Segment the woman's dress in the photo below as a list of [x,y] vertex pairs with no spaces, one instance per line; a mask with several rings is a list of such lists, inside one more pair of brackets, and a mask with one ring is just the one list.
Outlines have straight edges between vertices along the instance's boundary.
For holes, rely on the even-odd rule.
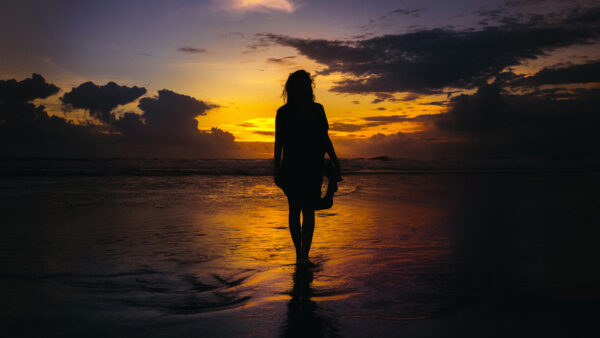
[[322,181],[323,179],[324,161],[323,161],[326,148],[328,124],[323,107],[317,103],[311,103],[305,106],[290,105],[289,103],[278,109],[276,117],[276,138],[279,137],[283,147],[283,155],[281,171],[284,192],[290,200],[306,206],[315,206],[320,199]]

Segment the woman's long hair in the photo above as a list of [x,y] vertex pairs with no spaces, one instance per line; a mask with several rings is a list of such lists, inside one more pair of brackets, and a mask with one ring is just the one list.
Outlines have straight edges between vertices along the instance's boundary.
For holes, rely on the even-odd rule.
[[314,83],[310,74],[304,70],[299,70],[290,74],[286,82],[282,95],[283,100],[290,104],[300,104],[314,102],[315,97],[313,91]]

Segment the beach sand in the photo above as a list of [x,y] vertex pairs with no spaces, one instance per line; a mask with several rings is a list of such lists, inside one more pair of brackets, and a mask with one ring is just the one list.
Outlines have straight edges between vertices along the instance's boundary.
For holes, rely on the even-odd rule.
[[594,323],[600,299],[600,281],[596,259],[599,255],[597,226],[600,222],[597,210],[600,174],[594,173],[468,174],[407,174],[349,175],[341,184],[332,209],[318,212],[311,256],[317,267],[309,270],[297,268],[287,225],[287,202],[269,176],[227,176],[205,175],[153,177],[122,176],[94,177],[0,177],[2,222],[0,267],[1,317],[3,336],[385,336],[430,337],[469,336],[575,336],[599,331]]

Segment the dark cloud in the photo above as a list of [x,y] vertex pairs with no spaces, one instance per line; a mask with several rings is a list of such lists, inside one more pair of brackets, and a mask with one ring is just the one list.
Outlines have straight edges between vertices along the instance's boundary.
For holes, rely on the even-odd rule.
[[[417,99],[421,97],[423,95],[416,93],[408,93],[401,98],[403,99],[394,99],[396,100],[389,99],[389,101],[412,101]],[[380,95],[382,94],[377,94]]]
[[349,132],[354,132],[362,130],[367,128],[385,125],[387,124],[403,122],[419,122],[428,121],[431,115],[422,115],[414,117],[407,117],[407,115],[390,115],[388,116],[371,116],[362,118],[362,121],[356,122],[335,122],[330,124],[330,130],[334,131]]
[[522,20],[506,18],[501,24],[475,29],[460,30],[436,28],[420,30],[403,34],[391,34],[358,41],[348,40],[305,39],[275,34],[264,34],[259,36],[264,41],[295,48],[299,53],[327,67],[320,74],[338,72],[352,76],[339,82],[333,87],[334,91],[349,93],[390,93],[399,92],[438,93],[446,88],[475,88],[499,73],[505,68],[542,55],[556,48],[589,43],[600,37],[600,7],[573,9],[560,14],[531,16]]
[[331,131],[352,132],[358,131],[363,129],[367,126],[364,125],[351,123],[335,122],[336,123],[332,123],[328,126]]
[[482,86],[473,95],[461,95],[452,99],[448,112],[439,114],[425,115],[409,118],[402,115],[390,116],[371,116],[364,119],[375,123],[389,121],[419,121],[426,122],[428,127],[425,131],[412,133],[398,133],[390,135],[379,134],[367,139],[355,140],[341,138],[336,140],[345,151],[350,151],[360,156],[370,156],[374,154],[386,154],[391,156],[427,159],[449,158],[460,159],[516,158],[523,159],[569,159],[600,158],[600,140],[597,136],[597,126],[600,122],[600,88],[583,88],[536,91],[529,94],[511,94],[504,82],[499,80],[491,84]]
[[186,95],[179,94],[169,90],[164,89],[158,91],[158,96],[141,98],[138,107],[143,111],[141,115],[133,113],[127,113],[113,123],[119,133],[122,140],[135,145],[151,146],[150,153],[158,153],[162,156],[171,157],[230,157],[237,151],[234,141],[234,136],[230,133],[215,127],[208,131],[199,131],[197,117],[205,115],[208,110],[218,107],[217,105],[205,102]]
[[140,115],[132,113],[126,114],[120,119],[113,123],[124,138],[131,142],[147,144],[158,144],[174,146],[198,146],[206,139],[206,135],[198,130],[196,117],[203,115],[209,110],[218,106],[184,95],[168,90],[164,89],[158,91],[158,96],[141,98],[138,107],[144,112]]
[[297,57],[295,56],[285,56],[287,57],[275,58],[268,58],[267,61],[269,63],[279,64],[290,65],[294,64],[291,60]]
[[99,127],[84,125],[73,125],[63,118],[55,116],[50,116],[42,105],[35,105],[29,101],[40,98],[46,98],[57,93],[60,89],[53,84],[47,83],[41,75],[33,74],[31,78],[20,81],[13,79],[0,81],[0,141],[2,145],[0,154],[15,156],[48,156],[64,152],[69,153],[84,148],[83,144],[88,144],[92,142],[101,142],[106,136],[100,132]]
[[568,124],[578,119],[582,125],[577,129],[585,129],[585,124],[595,122],[600,116],[596,112],[600,105],[600,88],[592,89],[582,89],[566,91],[559,100],[553,95],[557,91],[540,91],[529,94],[509,94],[499,81],[492,84],[480,87],[474,95],[460,95],[451,100],[451,108],[447,113],[439,115],[439,119],[436,123],[441,129],[477,133],[495,130],[503,130],[515,127],[532,127],[532,134],[536,129],[548,125],[555,125],[558,129],[563,124]]
[[247,45],[246,46],[247,50],[241,52],[242,54],[246,54],[258,52],[266,50],[271,44],[268,40],[264,38],[259,35],[259,36],[252,38],[253,42]]
[[0,80],[0,102],[7,104],[22,104],[40,98],[46,98],[59,92],[59,88],[57,86],[47,83],[41,75],[33,73],[31,78],[28,78],[21,81],[16,81],[15,79],[5,80]]
[[260,135],[273,136],[275,135],[274,131],[265,131],[260,130],[256,131],[253,131],[252,133]]
[[440,129],[459,132],[469,136],[471,150],[479,156],[495,154],[496,156],[511,157],[539,157],[572,158],[599,157],[600,142],[596,136],[596,127],[600,121],[599,111],[600,105],[600,89],[583,89],[576,91],[569,97],[557,100],[545,95],[513,95],[505,93],[495,86],[485,87],[472,96],[459,96],[448,114],[442,115],[437,123]]
[[105,123],[113,121],[116,118],[112,112],[117,106],[126,104],[132,102],[146,93],[146,88],[134,86],[134,87],[121,86],[113,82],[110,82],[102,86],[97,85],[90,81],[82,84],[77,87],[73,88],[60,99],[66,107],[88,110],[91,116]]
[[399,122],[410,121],[414,118],[410,118],[405,115],[392,115],[390,116],[372,116],[363,118],[364,120],[374,122]]
[[391,13],[396,14],[411,16],[417,18],[415,17],[419,17],[421,12],[427,9],[425,8],[417,8],[409,9],[411,8],[408,8],[404,9],[398,9],[391,12]]
[[429,105],[442,106],[446,106],[447,104],[447,102],[445,101],[432,101],[430,102],[421,103],[418,105]]
[[420,115],[413,117],[409,117],[406,115],[398,115],[378,116],[374,116],[364,117],[363,120],[366,121],[366,126],[371,127],[379,126],[393,123],[408,122],[430,122],[432,117],[437,118],[437,113],[432,115]]
[[553,85],[564,84],[600,82],[600,60],[594,61],[583,64],[579,64],[545,68],[538,72],[532,76],[518,79],[511,84],[514,86],[519,85],[538,86],[548,84]]
[[33,74],[31,78],[28,78],[21,81],[16,81],[15,79],[5,80],[0,80],[0,126],[9,128],[18,125],[37,122],[42,123],[48,122],[49,118],[43,106],[36,106],[29,102],[39,98],[46,98],[57,93],[60,89],[52,84],[46,82],[44,78],[38,74]]
[[158,90],[158,96],[154,97],[147,97],[140,100],[138,107],[144,111],[144,117],[147,123],[161,123],[170,124],[174,123],[178,124],[182,120],[186,121],[194,118],[200,115],[206,115],[206,111],[219,106],[205,102],[186,95],[176,93],[166,89]]
[[376,93],[376,98],[370,102],[373,104],[375,104],[380,103],[386,101],[395,102],[400,101],[404,101],[404,99],[402,100],[397,99],[394,95],[387,93]]
[[508,1],[504,3],[504,6],[511,7],[520,7],[525,5],[538,4],[548,2],[548,0],[515,0],[511,1]]
[[203,48],[185,47],[181,47],[177,49],[178,51],[186,53],[197,54],[206,53],[207,51],[207,50]]
[[560,159],[579,160],[589,158],[600,159],[600,141],[597,137],[596,127],[600,122],[600,91],[597,60],[583,64],[563,64],[544,69],[528,77],[508,72],[498,73],[490,84],[480,84],[474,94],[454,96],[446,102],[430,102],[425,104],[445,104],[448,111],[438,114],[422,115],[410,118],[405,115],[373,116],[363,118],[366,123],[357,123],[356,130],[395,122],[424,122],[426,129],[422,131],[412,133],[380,134],[364,139],[337,137],[334,141],[342,153],[347,152],[366,157],[378,154],[419,159],[439,159],[443,158],[460,159]]
[[[0,81],[0,141],[3,145],[0,151],[0,156],[89,157],[184,157],[188,158],[201,157],[239,157],[239,151],[231,133],[216,128],[206,131],[197,130],[198,124],[196,118],[218,106],[167,90],[160,90],[157,97],[143,98],[139,104],[142,114],[127,112],[117,119],[112,111],[108,110],[127,100],[131,101],[135,89],[139,93],[143,88],[128,88],[109,83],[105,86],[99,87],[89,82],[78,87],[63,97],[63,101],[72,102],[91,110],[107,112],[111,118],[99,119],[98,123],[77,125],[63,118],[49,115],[43,106],[26,102],[38,98],[45,98],[59,91],[58,87],[48,83],[40,76],[34,74],[31,78],[18,82],[14,80]],[[98,96],[92,96],[87,90],[91,88],[97,91],[104,87]],[[109,104],[101,102],[107,98],[113,102]],[[81,88],[90,96],[82,95]]]

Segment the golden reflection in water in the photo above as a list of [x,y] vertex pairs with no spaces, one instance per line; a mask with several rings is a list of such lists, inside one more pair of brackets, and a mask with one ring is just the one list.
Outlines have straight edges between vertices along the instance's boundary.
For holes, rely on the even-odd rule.
[[[506,318],[539,322],[548,314],[575,322],[572,310],[580,306],[568,300],[596,298],[596,288],[581,288],[598,280],[593,268],[597,244],[589,240],[597,229],[592,196],[598,183],[597,175],[460,175],[358,175],[346,177],[332,209],[318,213],[311,257],[318,266],[304,275],[294,266],[294,251],[287,226],[287,202],[270,177],[212,176],[141,178],[134,177],[57,179],[23,178],[23,195],[4,194],[9,222],[1,239],[8,258],[2,271],[7,304],[24,304],[7,308],[12,318],[32,318],[38,331],[71,327],[76,337],[91,328],[100,333],[107,323],[127,331],[134,322],[170,336],[175,323],[188,332],[208,333],[217,336],[239,336],[251,333],[306,332],[317,336],[338,330],[341,335],[367,335],[381,326],[380,336],[388,336],[412,325],[411,333],[443,322],[468,326],[474,322],[498,324],[494,311],[502,311],[501,323],[510,323]],[[530,300],[546,292],[553,300],[531,307]],[[576,314],[587,316],[594,312],[583,306]],[[41,208],[34,213],[21,212],[31,205]]]
[[[451,241],[444,227],[444,212],[434,203],[423,203],[423,196],[412,190],[394,190],[393,186],[382,184],[361,187],[360,177],[349,177],[345,181],[332,209],[317,212],[315,233],[310,258],[318,265],[310,284],[312,291],[309,295],[310,301],[328,304],[344,301],[351,302],[358,296],[394,307],[402,307],[402,298],[407,296],[398,290],[414,288],[418,284],[411,275],[416,270],[425,273],[437,273],[440,266],[443,273],[452,251]],[[211,247],[218,259],[210,263],[214,267],[201,268],[232,271],[250,271],[249,276],[238,289],[249,292],[252,296],[246,307],[271,302],[292,301],[296,285],[295,254],[287,225],[287,203],[282,193],[275,187],[262,183],[247,188],[246,192],[250,194],[261,194],[267,198],[247,199],[244,203],[228,205],[226,209],[220,206],[198,213],[196,222],[208,235],[197,240],[198,250],[206,250],[207,246]],[[409,317],[415,317],[423,313],[405,314]]]

